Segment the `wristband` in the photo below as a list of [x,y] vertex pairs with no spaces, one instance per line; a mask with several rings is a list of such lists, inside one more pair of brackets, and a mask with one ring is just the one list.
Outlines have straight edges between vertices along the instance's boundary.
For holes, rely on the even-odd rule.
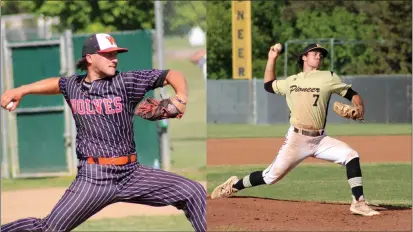
[[186,105],[186,102],[180,99],[176,96],[175,95],[175,99],[180,103],[184,105]]

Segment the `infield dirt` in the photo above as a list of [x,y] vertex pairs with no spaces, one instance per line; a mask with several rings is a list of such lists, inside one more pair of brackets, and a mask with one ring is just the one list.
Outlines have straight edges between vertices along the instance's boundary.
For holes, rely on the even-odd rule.
[[[208,230],[213,231],[341,231],[412,231],[412,209],[387,205],[373,206],[381,215],[370,217],[352,215],[349,210],[350,205],[346,204],[303,201],[292,201],[260,198],[256,197],[235,197],[213,200],[208,198],[207,205],[207,214]],[[271,163],[284,141],[284,138],[253,138],[249,139],[209,139],[207,143],[207,160],[208,166],[223,165],[250,165],[255,164],[263,165]],[[396,162],[411,163],[411,136],[352,136],[346,137],[334,137],[344,141],[359,153],[361,162],[388,163]],[[302,163],[326,163],[310,157]]]

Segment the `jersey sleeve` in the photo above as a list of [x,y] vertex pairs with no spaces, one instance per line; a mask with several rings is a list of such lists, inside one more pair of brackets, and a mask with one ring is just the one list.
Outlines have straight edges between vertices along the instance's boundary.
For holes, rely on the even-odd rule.
[[163,86],[163,84],[169,71],[170,70],[149,69],[143,70],[131,71],[123,73],[123,77],[126,89],[127,94],[130,101],[135,102],[139,101],[146,92],[150,91]]
[[275,94],[283,95],[287,95],[286,94],[288,90],[287,79],[283,80],[277,80],[273,81],[272,86],[273,89]]
[[70,101],[70,97],[68,92],[69,78],[67,77],[60,77],[59,82],[58,81],[60,91],[62,94],[67,103],[71,102]]
[[351,88],[351,84],[347,84],[341,81],[343,80],[339,77],[339,76],[334,73],[332,73],[331,91],[332,92],[337,94],[343,97],[344,97],[347,92],[348,89]]

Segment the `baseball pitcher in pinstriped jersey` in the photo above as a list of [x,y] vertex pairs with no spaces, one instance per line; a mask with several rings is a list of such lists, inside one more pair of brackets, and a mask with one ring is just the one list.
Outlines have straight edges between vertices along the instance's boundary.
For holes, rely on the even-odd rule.
[[311,157],[339,164],[346,167],[347,177],[352,193],[352,202],[350,209],[351,213],[366,216],[372,216],[380,214],[371,208],[365,200],[363,190],[359,154],[345,143],[326,135],[325,129],[329,102],[332,94],[337,94],[347,99],[361,109],[361,116],[364,116],[364,106],[360,95],[347,84],[343,83],[339,77],[332,71],[322,71],[318,70],[324,58],[328,53],[326,49],[317,44],[309,44],[298,57],[298,62],[302,72],[288,77],[284,80],[276,80],[274,71],[275,63],[279,53],[280,44],[270,47],[267,64],[264,76],[264,88],[267,92],[285,96],[290,112],[290,127],[286,135],[285,141],[274,160],[265,170],[252,173],[239,180],[235,175],[231,177],[221,185],[217,186],[211,195],[212,199],[227,197],[246,188],[267,184],[275,184],[306,158]]
[[1,106],[6,109],[10,102],[14,103],[10,111],[14,111],[25,94],[63,94],[64,98],[71,108],[73,117],[77,128],[76,151],[79,160],[78,171],[76,178],[51,212],[44,219],[34,218],[25,218],[1,226],[1,231],[70,231],[107,206],[117,202],[125,202],[157,206],[171,205],[183,210],[195,231],[206,231],[206,192],[202,185],[196,182],[166,171],[145,167],[139,163],[135,148],[133,125],[133,118],[137,105],[148,91],[170,84],[178,95],[170,100],[180,111],[184,112],[187,99],[187,90],[186,81],[180,72],[173,70],[159,70],[155,69],[121,72],[117,71],[117,54],[127,52],[127,49],[118,47],[113,37],[107,34],[94,34],[84,42],[82,56],[77,65],[79,69],[88,71],[85,75],[75,75],[68,77],[50,78],[9,90],[2,95]]

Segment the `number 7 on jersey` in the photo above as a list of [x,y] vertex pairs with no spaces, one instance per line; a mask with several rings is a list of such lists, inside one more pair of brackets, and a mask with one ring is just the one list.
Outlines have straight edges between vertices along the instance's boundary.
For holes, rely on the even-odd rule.
[[320,95],[318,94],[313,94],[313,97],[315,97],[315,101],[313,105],[313,106],[317,106],[318,100]]

